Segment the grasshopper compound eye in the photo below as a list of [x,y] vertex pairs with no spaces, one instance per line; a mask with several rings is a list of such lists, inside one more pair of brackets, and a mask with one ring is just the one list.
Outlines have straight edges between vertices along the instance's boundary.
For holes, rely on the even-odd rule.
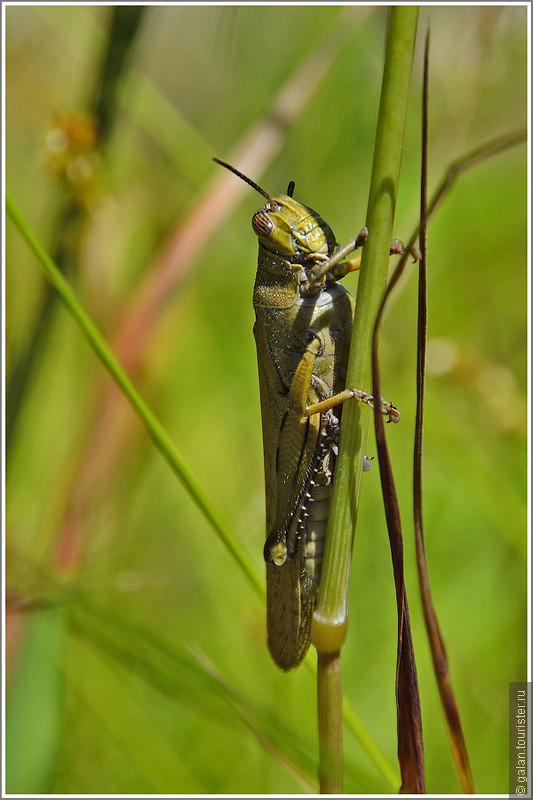
[[256,235],[263,238],[269,238],[273,231],[274,227],[273,223],[264,209],[261,209],[254,214],[252,218],[252,227]]

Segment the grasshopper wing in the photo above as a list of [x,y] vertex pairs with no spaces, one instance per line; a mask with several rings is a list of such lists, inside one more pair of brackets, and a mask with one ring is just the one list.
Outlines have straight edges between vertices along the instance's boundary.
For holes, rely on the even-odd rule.
[[[320,428],[320,414],[305,418],[289,409],[287,399],[289,390],[280,377],[270,353],[264,324],[258,322],[254,327],[257,349],[263,355],[259,359],[259,375],[264,449],[267,531],[268,535],[266,549],[277,543],[285,555],[277,564],[267,557],[267,636],[269,649],[276,664],[284,671],[294,668],[301,662],[309,646],[310,623],[315,598],[301,593],[301,578],[305,547],[305,536],[301,535],[299,515],[308,478],[311,472]],[[301,401],[304,408],[308,401],[307,391]]]

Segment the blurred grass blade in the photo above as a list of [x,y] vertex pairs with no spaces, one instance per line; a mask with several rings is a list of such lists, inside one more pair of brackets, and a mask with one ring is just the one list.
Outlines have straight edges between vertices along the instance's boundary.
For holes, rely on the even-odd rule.
[[27,629],[14,684],[9,691],[6,715],[6,736],[5,763],[6,791],[10,794],[32,796],[49,793],[52,789],[51,783],[59,745],[63,734],[63,697],[64,683],[62,671],[67,630],[63,609],[53,608],[38,612],[32,615]]
[[[306,792],[316,793],[316,783],[285,754],[274,742],[277,734],[278,739],[281,727],[277,724],[275,730],[261,720],[261,728],[252,719],[258,716],[255,711],[231,686],[223,677],[206,655],[197,648],[191,648],[191,651],[202,667],[217,683],[227,697],[235,712],[246,726],[275,759],[288,771]],[[285,741],[291,741],[294,750],[295,738],[292,734],[291,738]],[[308,761],[308,765],[311,770],[315,766]],[[288,749],[284,744],[284,750]]]
[[423,442],[428,310],[427,295],[427,225],[428,210],[427,193],[428,127],[429,31],[426,41],[424,65],[421,188],[420,229],[420,249],[423,257],[419,260],[417,354],[417,400],[414,448],[413,495],[414,526],[419,584],[426,627],[438,689],[446,719],[453,755],[463,791],[470,794],[475,793],[475,789],[467,750],[456,701],[450,681],[446,651],[439,627],[430,587],[424,535],[422,482],[423,464]]
[[527,142],[527,129],[524,128],[492,139],[451,162],[431,198],[428,205],[428,219],[432,216],[437,207],[461,174],[477,164],[495,156],[515,146]]
[[[170,730],[163,720],[154,712],[159,700],[148,683],[137,680],[136,663],[134,657],[130,662],[127,655],[119,659],[115,649],[113,658],[102,640],[77,636],[70,641],[70,666],[68,677],[70,696],[74,696],[83,710],[82,717],[98,730],[98,739],[107,754],[117,752],[121,762],[127,764],[130,776],[129,791],[141,793],[152,798],[166,794],[170,788],[185,786],[191,794],[205,794],[207,787],[205,778],[192,762],[188,748],[180,744],[180,737],[175,728]],[[194,720],[198,715],[194,694],[187,693],[188,705],[183,711]],[[94,780],[91,789],[96,792],[98,786],[106,787],[109,782],[105,766],[99,780]],[[179,674],[176,669],[176,692],[174,699],[180,698]],[[220,718],[226,726],[232,722],[220,712]]]
[[[117,6],[111,9],[110,29],[105,41],[100,62],[94,73],[93,99],[88,108],[88,119],[95,121],[95,153],[103,148],[113,128],[117,111],[116,92],[128,65],[128,58],[142,22],[145,10],[142,6]],[[50,286],[46,283],[39,307],[32,315],[33,326],[29,340],[10,368],[6,398],[6,441],[9,445],[14,439],[20,411],[24,406],[25,396],[36,368],[42,356],[53,316],[56,298]],[[78,265],[83,227],[88,217],[86,203],[80,201],[80,197],[72,193],[72,184],[58,213],[53,234],[51,251],[62,272],[68,272]],[[76,121],[76,114],[71,118]]]
[[[478,164],[527,141],[527,129],[520,129],[495,138],[459,157],[449,164],[431,197],[428,203],[428,220],[431,218],[460,175]],[[418,222],[413,230],[403,253],[400,257],[388,282],[381,304],[379,314],[382,318],[384,309],[392,292],[398,283],[404,272],[411,250],[415,246],[420,230],[420,226]]]
[[127,67],[131,52],[145,15],[146,6],[113,6],[107,41],[107,44],[100,68],[100,73],[93,89],[94,96],[90,105],[98,122],[98,133],[101,144],[107,140],[112,129],[118,109],[117,96],[123,74],[128,72]]
[[256,593],[260,596],[264,595],[262,583],[253,564],[244,549],[189,469],[167,432],[139,394],[125,371],[117,360],[100,333],[81,305],[73,289],[40,244],[11,198],[10,194],[6,191],[6,210],[42,266],[46,275],[57,291],[66,307],[77,323],[89,344],[108,371],[142,421],[155,444],[195,503],[210,523],[219,537],[235,559]]
[[[432,217],[440,204],[451,189],[460,175],[480,163],[498,155],[513,147],[527,142],[527,129],[522,129],[504,134],[493,139],[459,157],[450,163],[441,178],[428,203],[428,221]],[[383,306],[402,275],[410,253],[406,251],[400,258],[389,281],[382,303]],[[412,232],[405,250],[409,250],[415,245],[421,226],[417,223]]]
[[[240,692],[229,684],[205,655],[195,647],[190,648],[193,658],[174,642],[124,615],[103,607],[84,596],[79,596],[71,608],[72,629],[76,634],[113,658],[161,693],[178,702],[187,697],[187,703],[226,719],[225,707],[231,709],[262,744],[298,782],[304,790],[314,792],[316,787],[310,776],[316,768],[315,760],[309,753],[309,745],[297,730],[287,728],[278,717],[272,726],[245,700]],[[397,791],[398,777],[345,700],[346,723],[392,789]],[[222,698],[225,705],[219,703],[216,698]]]
[[274,727],[270,726],[236,689],[229,684],[205,655],[193,647],[188,654],[174,643],[120,613],[113,612],[80,596],[70,609],[73,629],[77,636],[90,643],[144,680],[148,685],[177,702],[186,701],[188,706],[198,706],[204,713],[215,714],[220,719],[234,720],[236,716],[269,752],[287,770],[306,792],[314,792],[316,787],[309,775],[314,766],[304,742],[294,730],[288,730],[278,724]]
[[186,698],[186,702],[226,719],[230,718],[221,704],[216,701],[211,677],[201,670],[188,653],[159,633],[131,619],[124,614],[113,610],[78,594],[70,605],[70,626],[76,636],[91,644],[124,666],[157,691],[173,699]]
[[368,732],[345,696],[343,700],[343,711],[344,723],[346,730],[350,731],[363,748],[379,772],[387,782],[391,788],[392,792],[397,793],[401,780],[400,775],[385,756]]

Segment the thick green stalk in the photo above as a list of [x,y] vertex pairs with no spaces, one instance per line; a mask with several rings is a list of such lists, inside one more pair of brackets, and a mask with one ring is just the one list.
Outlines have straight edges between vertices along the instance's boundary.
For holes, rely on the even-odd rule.
[[343,792],[344,753],[343,742],[343,715],[342,682],[340,652],[333,655],[319,651],[317,669],[317,696],[319,743],[320,758],[319,767],[320,792],[324,794],[339,794]]
[[[367,217],[369,236],[363,250],[348,371],[347,386],[369,391],[370,386],[372,329],[385,286],[388,269],[389,254],[400,167],[402,146],[418,14],[417,7],[398,6],[391,9],[379,116]],[[369,409],[361,403],[349,402],[343,409],[340,450],[336,465],[332,509],[330,516],[317,610],[313,620],[313,640],[318,649],[331,650],[342,646],[345,637],[347,588],[369,414]]]
[[[370,384],[372,331],[378,308],[385,288],[401,160],[401,156],[418,16],[418,7],[392,7],[390,14],[379,116],[367,217],[369,236],[363,253],[348,371],[347,386],[368,391]],[[336,465],[333,497],[328,529],[317,609],[313,617],[311,636],[318,653],[319,663],[338,664],[334,680],[326,668],[318,670],[320,765],[321,792],[330,792],[333,784],[336,792],[342,791],[342,782],[337,779],[342,773],[342,689],[340,683],[340,652],[346,636],[347,624],[347,591],[369,415],[369,410],[360,403],[347,403],[343,411],[340,450]],[[336,704],[334,708],[323,707],[328,703]],[[329,781],[328,775],[333,776],[334,784]]]

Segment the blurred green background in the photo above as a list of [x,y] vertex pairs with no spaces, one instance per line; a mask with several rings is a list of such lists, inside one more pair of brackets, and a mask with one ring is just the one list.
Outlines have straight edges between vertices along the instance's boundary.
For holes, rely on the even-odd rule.
[[[92,315],[262,575],[264,508],[260,418],[251,301],[257,246],[249,221],[262,200],[246,187],[230,201],[235,181],[210,160],[213,155],[236,162],[241,151],[256,161],[250,176],[272,194],[296,180],[295,196],[319,211],[343,243],[364,225],[386,28],[386,7],[185,7],[23,6],[6,8],[6,184],[42,242],[65,271]],[[7,791],[24,793],[299,793],[307,786],[284,761],[277,748],[314,781],[316,768],[315,688],[308,669],[284,676],[273,666],[265,645],[264,607],[116,391],[65,309],[55,299],[26,245],[9,221],[6,234],[7,479]],[[433,218],[429,234],[429,349],[424,502],[430,575],[479,793],[507,793],[507,682],[526,680],[526,149],[523,144],[478,165],[461,177]],[[421,58],[425,27],[431,26],[429,185],[434,188],[450,161],[489,140],[526,125],[526,7],[431,7],[422,7],[394,233],[407,240],[418,209]],[[396,771],[395,667],[396,623],[393,579],[377,469],[365,474],[352,569],[349,634],[343,657],[345,694],[385,757]],[[416,278],[409,270],[388,311],[381,342],[383,393],[402,410],[402,423],[388,433],[405,527],[407,580],[420,678],[429,793],[459,793],[431,668],[416,584],[410,493],[414,400]],[[353,736],[346,734],[346,792],[387,793],[395,789]],[[193,213],[223,179],[227,188],[202,218]],[[303,77],[280,112],[280,92],[303,69]],[[270,154],[260,148],[268,130],[276,136]],[[323,71],[315,87],[310,76],[314,64]],[[185,267],[175,256],[191,251]],[[160,276],[177,263],[168,283]]]

